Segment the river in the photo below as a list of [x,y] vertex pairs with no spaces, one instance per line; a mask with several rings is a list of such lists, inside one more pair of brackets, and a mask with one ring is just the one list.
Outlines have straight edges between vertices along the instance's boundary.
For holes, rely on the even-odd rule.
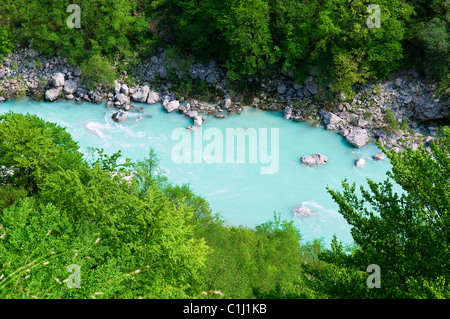
[[[144,113],[130,112],[128,120],[119,124],[112,121],[111,116],[115,111],[100,105],[87,103],[77,104],[68,101],[53,103],[26,100],[8,101],[0,104],[0,113],[13,112],[35,114],[44,119],[65,126],[85,153],[88,147],[103,148],[108,155],[121,149],[124,156],[136,160],[141,160],[148,155],[150,146],[155,149],[161,160],[161,167],[170,181],[177,184],[189,183],[194,191],[208,200],[214,213],[219,213],[228,224],[253,227],[273,218],[274,212],[279,212],[284,220],[294,220],[294,225],[299,228],[302,238],[307,241],[320,237],[328,247],[334,234],[345,244],[352,243],[350,227],[338,212],[338,208],[326,190],[327,185],[335,189],[341,189],[341,181],[346,179],[359,185],[367,185],[366,178],[378,181],[386,180],[386,173],[391,167],[389,160],[375,161],[371,156],[381,151],[373,143],[359,149],[350,146],[341,136],[325,129],[285,120],[280,112],[263,111],[246,107],[243,112],[223,119],[207,117],[202,127],[190,132],[185,128],[193,124],[191,120],[177,113],[166,113],[159,104],[144,106]],[[326,165],[310,167],[300,163],[301,156],[314,154],[320,153],[329,157]],[[248,135],[244,154],[236,139],[234,147],[229,145],[228,134],[234,129],[243,129]],[[315,216],[301,217],[294,216],[293,210],[303,204],[314,212]],[[354,167],[354,161],[362,156],[367,162],[364,167]],[[186,154],[186,147],[189,143],[193,153]],[[195,149],[200,149],[201,156],[194,157]],[[257,144],[248,142],[256,136]]]

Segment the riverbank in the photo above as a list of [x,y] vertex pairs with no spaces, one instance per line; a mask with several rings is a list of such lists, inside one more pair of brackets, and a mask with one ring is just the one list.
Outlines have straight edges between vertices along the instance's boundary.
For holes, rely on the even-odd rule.
[[[434,96],[434,86],[426,84],[417,72],[413,71],[398,75],[383,82],[361,85],[353,98],[347,99],[342,94],[337,102],[325,98],[330,86],[322,86],[318,78],[318,70],[315,66],[310,68],[308,77],[301,82],[290,72],[286,74],[277,73],[268,78],[244,76],[238,84],[246,83],[247,90],[236,90],[238,83],[232,79],[212,60],[207,65],[196,62],[187,64],[168,56],[164,49],[147,61],[141,61],[129,67],[129,72],[123,71],[113,85],[93,85],[84,79],[81,70],[60,57],[48,58],[31,49],[19,49],[6,56],[0,67],[0,102],[28,96],[33,99],[50,101],[71,100],[77,103],[90,102],[99,104],[106,101],[107,107],[117,109],[113,119],[119,122],[127,119],[127,112],[139,110],[133,102],[152,104],[160,102],[167,112],[180,112],[193,120],[188,129],[201,126],[205,118],[202,114],[223,118],[242,111],[243,107],[249,106],[261,109],[283,112],[286,120],[309,123],[314,126],[322,126],[341,135],[352,145],[359,148],[377,139],[381,144],[398,151],[407,148],[415,149],[422,144],[427,144],[438,136],[439,124],[450,115],[450,99],[439,99]],[[201,91],[208,94],[197,94],[196,90]]]

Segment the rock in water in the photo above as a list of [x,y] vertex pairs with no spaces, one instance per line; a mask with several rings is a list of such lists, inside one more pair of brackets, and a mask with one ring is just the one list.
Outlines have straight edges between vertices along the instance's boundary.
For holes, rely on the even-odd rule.
[[112,119],[117,123],[120,123],[124,121],[128,118],[128,114],[126,112],[120,111],[118,112],[117,112],[112,115]]
[[379,153],[374,155],[371,157],[375,160],[379,160],[377,161],[383,160],[385,159],[385,155],[383,153]]
[[194,117],[198,116],[198,112],[194,110],[192,110],[187,112],[186,112],[185,116],[188,118],[196,118]]
[[169,101],[171,102],[165,103],[163,104],[163,108],[169,113],[170,113],[178,109],[180,105],[179,101],[175,100],[173,101]]
[[132,99],[137,102],[143,103],[147,102],[149,94],[150,89],[148,86],[144,86],[141,88],[136,92],[132,95]]
[[196,116],[192,119],[194,119],[194,126],[200,127],[201,125],[202,127],[203,119],[201,116]]
[[301,162],[304,164],[312,166],[321,165],[323,165],[327,163],[328,159],[327,157],[319,153],[315,154],[311,155],[313,156],[304,156],[301,158]]
[[305,206],[302,205],[294,210],[294,215],[299,217],[314,216],[314,212],[310,209]]
[[346,135],[346,139],[348,143],[356,147],[360,148],[366,145],[369,141],[369,137],[367,131],[364,129],[357,127],[352,131],[348,134]]
[[288,107],[286,107],[284,111],[284,118],[287,120],[291,119],[292,115],[292,108]]
[[365,166],[366,162],[367,161],[363,158],[359,158],[355,160],[355,165],[356,167],[360,167]]
[[116,101],[119,102],[119,105],[123,105],[127,103],[128,101],[128,97],[125,95],[121,93],[120,93],[116,95],[115,98]]

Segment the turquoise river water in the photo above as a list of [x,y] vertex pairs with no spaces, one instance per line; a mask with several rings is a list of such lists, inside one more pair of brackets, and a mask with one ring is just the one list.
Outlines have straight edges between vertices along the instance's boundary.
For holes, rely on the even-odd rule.
[[[322,238],[328,247],[334,234],[345,243],[352,243],[350,227],[338,212],[338,208],[326,190],[327,185],[340,191],[342,180],[347,179],[360,185],[366,185],[366,177],[379,182],[386,179],[385,173],[391,168],[389,161],[375,161],[370,157],[380,151],[375,144],[370,144],[361,149],[353,148],[339,135],[321,128],[314,128],[305,123],[297,123],[285,120],[280,112],[271,112],[248,108],[239,115],[233,115],[223,119],[207,117],[202,128],[192,132],[185,129],[193,121],[177,113],[166,114],[159,104],[144,106],[144,113],[131,113],[127,121],[116,125],[111,118],[114,111],[102,105],[66,102],[51,103],[23,100],[0,103],[0,114],[10,111],[34,114],[67,128],[85,153],[88,146],[102,148],[109,154],[121,150],[124,156],[136,160],[142,160],[148,155],[149,147],[154,147],[161,160],[161,166],[170,181],[177,184],[189,183],[194,191],[208,200],[214,213],[219,213],[228,224],[252,227],[272,219],[274,212],[279,212],[284,220],[294,220],[294,225],[299,228],[304,240]],[[238,161],[239,150],[237,140],[233,148],[227,141],[227,130],[241,128],[253,133],[259,144],[247,143],[245,157]],[[300,163],[301,156],[322,153],[328,157],[328,164],[321,166],[310,167]],[[196,158],[179,148],[181,141],[190,141],[192,151],[199,149],[204,156]],[[315,216],[301,217],[294,216],[293,210],[302,204],[314,211]],[[354,160],[362,156],[368,161],[364,167],[354,167]],[[208,152],[208,146],[215,146],[215,151]],[[251,160],[251,154],[257,154],[256,159]],[[180,153],[185,156],[183,162]]]

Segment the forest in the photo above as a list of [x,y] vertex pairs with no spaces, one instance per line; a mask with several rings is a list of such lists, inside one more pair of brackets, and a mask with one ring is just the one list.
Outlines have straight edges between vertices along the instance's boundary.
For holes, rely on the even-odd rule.
[[448,94],[450,82],[449,57],[450,38],[448,29],[450,20],[450,2],[446,0],[378,0],[374,9],[370,1],[362,0],[231,0],[227,1],[205,0],[80,0],[76,3],[80,10],[80,28],[67,26],[68,18],[73,11],[67,12],[67,7],[74,1],[64,0],[3,0],[0,9],[0,55],[7,53],[17,44],[32,47],[44,54],[51,55],[59,54],[68,58],[72,64],[81,65],[86,74],[102,82],[113,81],[116,69],[127,68],[125,61],[149,58],[158,47],[168,48],[178,56],[187,56],[201,61],[214,59],[227,69],[232,79],[248,74],[270,75],[274,70],[293,71],[298,79],[305,77],[308,66],[319,66],[319,75],[325,81],[332,84],[333,91],[350,93],[352,85],[370,80],[380,80],[394,72],[406,68],[416,68],[439,86],[439,94]]

